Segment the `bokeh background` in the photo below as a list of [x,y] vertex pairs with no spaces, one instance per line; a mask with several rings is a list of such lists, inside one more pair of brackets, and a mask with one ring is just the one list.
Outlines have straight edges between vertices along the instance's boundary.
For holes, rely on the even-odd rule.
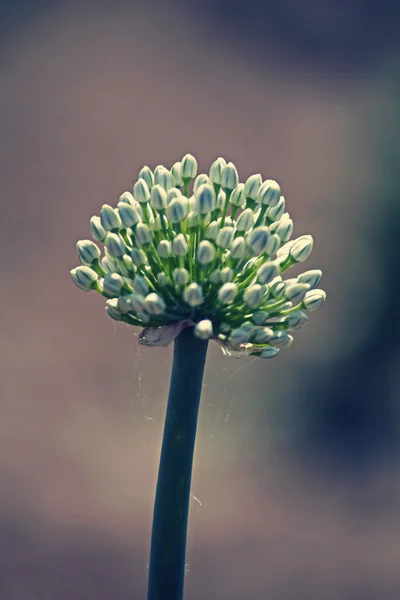
[[5,600],[139,600],[145,598],[152,510],[172,350],[140,348],[136,330],[105,318],[103,299],[77,291],[68,273],[76,265],[75,242],[89,235],[89,218],[132,186],[142,165],[171,164],[188,151],[196,155],[202,172],[220,154],[237,165],[242,180],[255,171],[281,182],[298,235],[312,232],[317,243],[306,267],[323,269],[328,302],[297,335],[293,347],[273,361],[227,359],[215,344],[210,349],[200,415],[191,504],[186,592],[188,600],[398,600],[400,596],[400,432],[399,321],[400,203],[400,6],[390,0],[264,0],[34,1],[0,1],[0,224],[2,308],[0,312],[1,341],[0,462],[0,597]]

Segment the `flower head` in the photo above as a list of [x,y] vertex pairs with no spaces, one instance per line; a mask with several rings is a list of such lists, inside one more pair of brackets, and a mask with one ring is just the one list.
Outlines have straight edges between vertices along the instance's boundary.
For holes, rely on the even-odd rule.
[[278,183],[270,178],[263,182],[260,174],[250,176],[244,183],[240,183],[236,166],[222,158],[216,159],[209,170],[209,176],[197,173],[197,160],[189,153],[169,170],[160,164],[153,172],[144,166],[131,192],[126,192],[119,197],[116,208],[106,204],[101,208],[100,215],[91,218],[90,227],[93,239],[104,246],[104,257],[96,244],[88,240],[78,241],[77,250],[81,265],[71,271],[73,282],[83,291],[95,290],[107,298],[106,311],[111,318],[144,328],[140,342],[152,345],[167,345],[185,326],[193,326],[195,335],[202,339],[216,339],[227,353],[249,354],[269,358],[276,356],[281,348],[291,345],[293,338],[290,332],[298,329],[308,321],[307,312],[315,310],[325,301],[326,293],[317,289],[322,273],[318,270],[307,271],[298,277],[284,280],[284,273],[291,267],[308,259],[313,247],[313,238],[306,234],[292,241],[293,223],[285,209],[285,202]]

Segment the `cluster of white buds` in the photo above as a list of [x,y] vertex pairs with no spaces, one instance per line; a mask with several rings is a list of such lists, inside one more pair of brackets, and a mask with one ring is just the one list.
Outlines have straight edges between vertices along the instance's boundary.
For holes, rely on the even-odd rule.
[[198,166],[195,158],[188,153],[169,170],[160,164],[153,172],[149,167],[143,167],[131,192],[125,192],[120,196],[116,208],[104,204],[99,215],[91,218],[90,225],[93,238],[104,245],[104,256],[97,245],[88,239],[77,242],[77,251],[81,265],[71,271],[73,281],[83,291],[95,290],[107,298],[106,309],[111,318],[133,325],[148,328],[170,327],[180,322],[193,323],[195,335],[202,339],[214,339],[229,349],[266,358],[275,357],[281,348],[290,346],[293,340],[291,333],[309,321],[307,313],[322,305],[326,297],[325,292],[317,288],[322,274],[320,270],[312,270],[292,279],[283,279],[283,274],[292,266],[307,259],[313,249],[313,238],[307,234],[291,241],[293,223],[285,208],[285,200],[276,181],[268,179],[263,182],[260,174],[250,176],[245,183],[240,183],[236,167],[222,158],[215,159],[207,174],[197,174]]

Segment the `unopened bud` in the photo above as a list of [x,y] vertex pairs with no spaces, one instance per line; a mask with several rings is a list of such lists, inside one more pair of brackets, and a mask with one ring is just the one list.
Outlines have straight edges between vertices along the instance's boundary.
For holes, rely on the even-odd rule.
[[171,172],[173,176],[175,184],[175,186],[181,186],[183,182],[182,179],[182,175],[181,164],[179,161],[175,163],[174,164],[171,169]]
[[183,196],[180,198],[174,198],[170,203],[167,208],[166,214],[168,218],[171,223],[179,223],[183,221],[186,217],[188,212],[188,204],[184,200]]
[[196,283],[192,283],[184,290],[183,295],[183,300],[192,307],[196,307],[200,305],[204,302],[204,297],[202,287]]
[[147,256],[145,252],[141,249],[137,248],[133,248],[131,251],[131,256],[133,263],[137,266],[146,265],[148,262]]
[[149,202],[150,198],[150,189],[148,183],[142,178],[135,183],[133,190],[134,199],[141,204],[145,204]]
[[217,284],[221,283],[221,279],[220,270],[216,269],[209,274],[208,280],[210,283]]
[[103,227],[106,231],[110,231],[119,229],[122,224],[121,220],[117,211],[109,205],[105,204],[102,207],[100,214],[101,223]]
[[77,242],[76,247],[81,264],[88,266],[92,265],[94,261],[98,260],[100,257],[100,250],[96,244],[89,240],[81,240]]
[[253,339],[255,343],[259,344],[263,344],[267,342],[274,334],[273,330],[271,328],[267,327],[259,327],[253,335]]
[[106,311],[109,316],[113,319],[118,321],[122,320],[122,315],[120,311],[118,309],[118,300],[119,299],[115,298],[114,299],[110,299],[106,301]]
[[218,292],[218,297],[219,301],[223,304],[228,304],[234,301],[237,295],[238,291],[237,285],[232,282],[227,282],[221,286]]
[[218,223],[216,221],[212,221],[207,227],[205,231],[205,236],[207,239],[216,240],[217,237],[220,230]]
[[196,196],[196,192],[202,185],[207,184],[212,186],[212,183],[209,177],[205,174],[199,174],[194,181],[193,186],[193,192]]
[[309,318],[308,317],[304,312],[300,311],[294,311],[293,313],[289,314],[289,315],[286,322],[287,324],[287,328],[290,330],[294,330],[299,329],[308,322]]
[[211,184],[205,183],[198,187],[198,188],[195,192],[195,199],[194,210],[202,215],[207,214],[211,212],[215,209],[216,201],[216,197],[215,192]]
[[247,329],[239,327],[232,330],[229,336],[229,342],[234,346],[238,346],[241,344],[248,342],[248,341],[250,337],[250,333]]
[[295,241],[295,242],[291,248],[290,252],[290,256],[297,262],[304,262],[308,258],[312,251],[313,247],[313,239],[311,235],[305,235]]
[[300,283],[305,283],[309,284],[312,288],[316,288],[318,285],[321,279],[322,275],[322,271],[320,270],[310,270],[300,275],[297,280]]
[[200,214],[194,211],[190,211],[187,216],[187,226],[189,229],[193,229],[197,228],[200,224]]
[[276,356],[279,352],[279,349],[275,347],[271,346],[268,346],[263,348],[263,349],[260,353],[260,357],[266,359],[272,358]]
[[172,254],[171,245],[169,241],[167,240],[161,240],[157,246],[157,252],[160,257],[164,259],[168,259],[171,255]]
[[173,278],[176,285],[186,285],[189,281],[190,278],[188,270],[184,268],[177,268],[173,270]]
[[175,187],[175,182],[174,178],[172,174],[168,169],[164,168],[158,172],[157,176],[155,179],[155,183],[161,186],[166,192],[170,189]]
[[272,234],[269,239],[266,247],[265,252],[268,256],[272,256],[275,255],[279,248],[281,244],[281,240],[277,234]]
[[196,176],[198,167],[197,161],[194,156],[190,154],[186,154],[183,158],[181,162],[181,172],[183,180],[188,178],[192,179]]
[[125,254],[127,250],[126,246],[124,242],[120,236],[114,233],[108,233],[105,241],[105,245],[107,249],[111,256],[116,257],[121,257]]
[[218,234],[216,239],[216,243],[220,248],[227,249],[230,247],[233,241],[235,232],[234,228],[225,226],[221,229]]
[[144,296],[149,293],[149,286],[144,277],[140,275],[136,275],[132,283],[132,287],[135,292]]
[[219,185],[221,184],[221,176],[223,168],[226,166],[226,161],[222,157],[218,157],[212,164],[209,171],[209,176],[211,180],[214,184]]
[[221,184],[222,188],[230,190],[234,190],[237,186],[239,182],[239,178],[237,170],[235,166],[232,162],[228,162],[223,168],[221,174]]
[[254,174],[247,179],[244,188],[244,193],[245,197],[256,201],[258,196],[258,192],[262,183],[262,179],[260,174]]
[[119,213],[122,223],[122,225],[126,228],[132,227],[141,222],[142,220],[140,215],[136,208],[126,203],[121,203],[121,201],[118,205]]
[[104,278],[103,283],[103,288],[105,292],[111,295],[115,296],[119,295],[124,285],[124,281],[120,274],[115,272],[111,273],[107,273]]
[[271,282],[278,274],[278,269],[275,263],[270,261],[264,263],[258,268],[257,273],[257,281],[261,284],[267,284]]
[[214,245],[210,242],[206,240],[202,240],[198,246],[197,251],[197,260],[201,265],[205,265],[210,263],[214,260],[216,252]]
[[285,211],[285,200],[283,196],[281,196],[278,202],[275,206],[269,206],[271,207],[267,210],[266,215],[270,220],[275,221],[279,221],[282,217]]
[[265,292],[265,288],[259,284],[253,284],[246,289],[243,295],[243,298],[245,302],[249,307],[254,308],[259,304]]
[[243,232],[248,231],[253,228],[254,224],[254,212],[249,208],[243,211],[238,218],[236,222],[236,227],[239,232]]
[[[146,183],[149,190],[151,189],[154,183],[154,176],[152,172],[148,166],[144,166],[139,173],[138,176],[139,182],[141,178]],[[134,188],[134,195],[136,199],[140,202],[139,198],[137,198]]]
[[70,271],[72,279],[76,286],[83,291],[89,292],[93,289],[93,285],[98,279],[97,273],[87,266],[78,266]]
[[194,329],[194,335],[200,339],[207,340],[211,338],[213,334],[213,328],[212,323],[209,319],[205,319],[196,324],[196,325]]
[[102,242],[105,240],[107,233],[106,229],[102,225],[100,217],[96,216],[93,216],[90,220],[90,226],[93,238],[98,241]]
[[167,194],[165,189],[161,185],[157,184],[152,187],[150,198],[150,205],[157,210],[165,210],[168,205]]
[[144,308],[148,314],[153,315],[159,315],[164,313],[166,308],[165,302],[161,296],[156,293],[149,293],[145,298],[144,304]]
[[135,233],[137,245],[144,246],[151,243],[153,236],[153,234],[151,230],[147,224],[143,223],[139,223],[136,227]]
[[247,251],[247,248],[246,243],[243,237],[239,237],[235,239],[234,239],[230,248],[230,255],[232,259],[236,260],[240,259],[244,257]]
[[252,253],[256,256],[265,252],[267,247],[270,236],[270,232],[267,226],[260,226],[253,230],[249,236],[247,240],[247,244]]
[[228,267],[224,267],[224,268],[220,270],[220,282],[224,284],[225,283],[233,281],[234,275],[234,270]]
[[235,189],[233,191],[230,198],[230,202],[233,206],[242,207],[245,203],[246,197],[245,199],[244,190],[244,185],[243,183],[239,183]]
[[283,219],[279,222],[277,228],[276,226],[275,232],[280,238],[282,242],[287,242],[290,238],[293,232],[293,223],[292,219],[286,218],[288,219]]
[[326,298],[326,294],[323,290],[315,289],[316,290],[311,290],[306,293],[303,302],[304,308],[310,311],[316,310],[318,308],[325,302]]
[[189,251],[188,244],[186,238],[183,234],[179,234],[172,240],[171,247],[172,251],[175,256],[185,256],[188,252]]
[[133,196],[129,191],[125,191],[120,195],[118,203],[128,204],[129,205],[133,206],[135,202],[135,200]]
[[171,284],[171,281],[169,277],[163,272],[159,272],[157,275],[157,280],[158,284],[162,287],[165,287]]
[[272,180],[266,180],[260,187],[258,193],[257,199],[261,204],[273,207],[277,205],[280,199],[281,194],[281,190],[279,185],[276,181]]

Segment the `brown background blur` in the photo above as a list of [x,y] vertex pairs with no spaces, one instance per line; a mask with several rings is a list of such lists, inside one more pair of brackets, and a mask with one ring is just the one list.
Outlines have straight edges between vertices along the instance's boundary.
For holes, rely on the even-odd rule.
[[1,1],[0,26],[1,354],[0,453],[0,597],[4,600],[140,600],[145,598],[151,519],[172,349],[139,348],[136,330],[106,318],[102,298],[77,291],[68,272],[77,264],[75,241],[89,237],[89,218],[132,186],[142,165],[172,164],[188,151],[197,156],[201,173],[220,154],[237,165],[242,180],[256,172],[280,181],[298,234],[313,233],[316,243],[306,268],[323,268],[328,302],[296,336],[294,346],[272,361],[226,359],[214,343],[210,350],[201,409],[192,491],[186,592],[188,600],[398,600],[400,596],[400,406],[398,301],[400,153],[399,6],[390,1],[288,0],[273,2],[205,0],[134,2]]

